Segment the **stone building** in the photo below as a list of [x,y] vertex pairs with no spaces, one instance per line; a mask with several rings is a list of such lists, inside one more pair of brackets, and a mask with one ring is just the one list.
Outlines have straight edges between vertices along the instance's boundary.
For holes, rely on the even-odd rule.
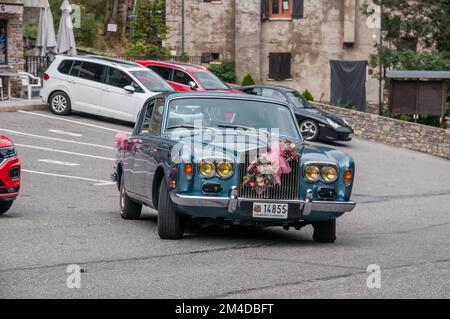
[[[45,5],[45,0],[0,0],[0,73],[15,73],[24,71],[24,53],[23,34],[24,16],[35,17],[35,16],[39,17],[39,8]],[[16,78],[13,78],[12,83],[13,84],[12,88],[13,96],[17,97],[20,95],[21,85],[20,80]],[[4,89],[6,89],[6,83],[3,84]]]
[[[202,55],[204,62],[214,63],[229,59],[235,61],[238,80],[242,79],[245,74],[249,73],[257,80],[262,83],[288,86],[300,90],[309,89],[317,100],[330,101],[331,73],[330,60],[369,60],[370,54],[375,51],[375,43],[379,40],[380,30],[368,24],[368,18],[362,11],[363,0],[166,0],[166,22],[169,27],[169,37],[165,44],[180,53],[184,51],[190,55]],[[376,71],[368,68],[367,85],[367,100],[369,104],[378,102],[379,83],[375,77]]]

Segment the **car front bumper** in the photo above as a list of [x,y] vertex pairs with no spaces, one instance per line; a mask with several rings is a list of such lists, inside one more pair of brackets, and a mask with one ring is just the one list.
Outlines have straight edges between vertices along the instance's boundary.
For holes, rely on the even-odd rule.
[[307,192],[306,200],[288,200],[266,199],[255,199],[239,198],[238,195],[237,189],[233,189],[230,197],[195,196],[174,193],[171,193],[171,199],[173,203],[181,207],[214,208],[226,209],[229,214],[231,215],[237,212],[241,206],[250,203],[292,204],[299,208],[298,212],[302,217],[307,217],[314,213],[332,213],[341,214],[353,211],[356,206],[356,202],[318,201],[313,201],[312,196],[312,191]]

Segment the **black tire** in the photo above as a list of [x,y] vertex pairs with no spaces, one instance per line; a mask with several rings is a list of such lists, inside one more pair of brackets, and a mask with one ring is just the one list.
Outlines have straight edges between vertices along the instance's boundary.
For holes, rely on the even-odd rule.
[[12,201],[8,201],[4,202],[0,202],[0,215],[2,215],[6,213],[11,207],[13,203]]
[[137,203],[128,197],[125,187],[125,181],[123,176],[122,175],[120,186],[120,199],[121,217],[125,220],[137,220],[140,218],[142,210],[142,204]]
[[318,140],[320,133],[320,129],[318,123],[310,119],[306,119],[301,122],[300,125],[301,132],[304,139],[304,140],[309,141],[314,141]]
[[336,240],[336,219],[324,222],[313,223],[314,231],[314,233],[313,238],[315,242],[322,243],[334,243]]
[[175,209],[169,195],[166,178],[163,178],[160,188],[159,193],[158,218],[158,233],[160,238],[170,240],[177,240],[183,238],[184,232],[184,224],[182,216]]
[[61,91],[59,91],[52,94],[49,100],[49,104],[51,112],[57,115],[68,115],[71,111],[71,103],[70,99],[67,94]]

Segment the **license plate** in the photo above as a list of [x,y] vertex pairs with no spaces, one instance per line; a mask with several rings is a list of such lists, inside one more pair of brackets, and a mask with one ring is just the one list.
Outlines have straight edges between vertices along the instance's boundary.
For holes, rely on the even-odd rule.
[[288,217],[289,204],[281,204],[259,203],[254,203],[253,206],[253,217],[256,218],[279,219],[287,219]]

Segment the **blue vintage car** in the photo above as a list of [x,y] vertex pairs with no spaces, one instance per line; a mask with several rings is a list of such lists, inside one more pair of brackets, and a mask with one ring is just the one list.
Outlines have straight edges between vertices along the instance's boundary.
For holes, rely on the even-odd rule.
[[298,230],[307,225],[314,226],[314,241],[330,243],[336,241],[336,219],[345,213],[353,210],[356,204],[350,200],[355,172],[355,162],[346,154],[331,148],[310,146],[304,143],[294,114],[289,105],[267,98],[225,93],[169,93],[153,97],[143,106],[131,137],[117,136],[118,158],[113,175],[120,191],[120,202],[121,216],[125,219],[139,219],[143,204],[158,210],[158,234],[163,239],[181,239],[184,234],[184,226],[188,220],[217,222],[227,225],[281,226],[288,230],[292,227]]

